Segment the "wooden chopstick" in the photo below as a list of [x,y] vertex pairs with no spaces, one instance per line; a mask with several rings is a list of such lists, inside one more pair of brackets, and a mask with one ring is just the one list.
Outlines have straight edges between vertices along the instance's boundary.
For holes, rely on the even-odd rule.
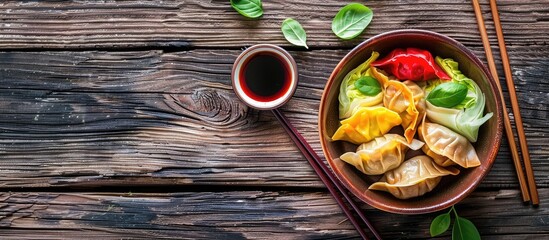
[[511,103],[513,113],[523,160],[527,178],[531,199],[533,205],[539,205],[539,199],[536,185],[532,167],[525,134],[521,115],[511,71],[510,65],[501,25],[496,0],[490,0],[490,5],[499,45],[501,58],[502,58],[504,72],[509,92]]
[[503,95],[502,87],[501,87],[491,48],[486,31],[483,17],[481,11],[480,5],[478,0],[473,0],[473,6],[478,26],[482,40],[485,51],[489,69],[492,75],[493,76],[501,98],[504,121],[507,139],[509,143],[510,149],[518,179],[522,195],[522,198],[524,202],[530,201],[530,197],[527,186],[527,182],[522,169],[522,164],[518,152],[514,136],[514,134]]
[[363,239],[368,239],[366,234],[350,210],[339,196],[337,190],[346,199],[349,204],[372,233],[377,239],[382,239],[381,237],[367,218],[349,195],[346,190],[335,176],[298,131],[293,126],[280,110],[274,108],[272,111],[274,115],[294,142],[316,172],[319,177],[326,186],[336,201]]

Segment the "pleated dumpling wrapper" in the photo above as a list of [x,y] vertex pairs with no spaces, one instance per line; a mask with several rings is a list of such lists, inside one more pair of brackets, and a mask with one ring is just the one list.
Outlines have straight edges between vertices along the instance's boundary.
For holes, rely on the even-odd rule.
[[425,144],[424,144],[421,149],[426,155],[432,158],[435,162],[437,164],[443,167],[451,166],[452,165],[456,165],[456,163],[447,157],[440,155],[439,155],[434,152]]
[[450,175],[455,175],[459,174],[459,170],[450,166],[448,169],[439,166],[428,156],[423,155],[421,156],[417,156],[405,161],[397,168],[387,172],[385,174],[381,181],[373,184],[368,188],[371,190],[376,190],[385,191],[390,193],[397,198],[402,199],[407,199],[424,195],[424,194],[433,190],[438,184],[443,176]]
[[[425,117],[419,128],[419,137],[431,151],[430,155],[436,154],[447,158],[454,162],[462,167],[467,168],[480,166],[480,161],[476,152],[476,151],[470,142],[463,136],[455,132],[448,128],[436,123],[431,123]],[[449,162],[445,161],[445,163],[441,163],[441,165],[449,165]],[[437,159],[443,159],[445,158],[439,157]]]
[[401,124],[402,120],[399,115],[399,114],[384,107],[358,107],[353,113],[351,117],[341,121],[341,126],[336,131],[332,137],[333,141],[340,140],[347,141],[358,145],[362,143],[368,142],[377,137],[381,136],[390,131],[393,127]]
[[399,166],[404,161],[405,155],[408,149],[418,150],[425,144],[418,140],[414,139],[410,145],[405,138],[397,134],[388,133],[380,137],[378,137],[369,142],[361,144],[357,149],[356,153],[354,152],[347,152],[340,156],[340,159],[354,166],[362,172],[368,175],[377,175],[382,174]]
[[422,88],[414,82],[410,81],[401,82],[397,80],[391,80],[382,70],[372,67],[371,70],[373,75],[378,81],[382,83],[384,96],[383,101],[384,106],[393,111],[398,112],[402,120],[402,125],[404,129],[404,135],[409,143],[411,143],[417,131],[417,128],[424,113],[425,107],[424,94]]

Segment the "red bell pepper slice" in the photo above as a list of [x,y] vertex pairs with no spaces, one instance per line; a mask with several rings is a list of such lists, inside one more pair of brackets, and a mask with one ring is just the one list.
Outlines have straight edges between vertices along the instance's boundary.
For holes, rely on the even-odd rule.
[[409,48],[405,49],[397,48],[384,58],[373,62],[371,65],[382,69],[400,80],[424,81],[434,79],[440,79],[449,80],[451,79],[435,62],[430,52],[416,48]]

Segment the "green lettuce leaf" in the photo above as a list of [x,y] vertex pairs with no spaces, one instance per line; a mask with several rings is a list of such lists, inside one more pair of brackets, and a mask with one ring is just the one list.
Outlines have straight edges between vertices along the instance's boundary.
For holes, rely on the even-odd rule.
[[348,73],[343,80],[340,86],[340,92],[338,97],[339,101],[339,118],[342,119],[347,118],[351,116],[354,109],[358,108],[360,106],[374,106],[382,103],[384,93],[380,92],[374,96],[368,96],[364,94],[358,89],[356,88],[355,83],[359,78],[367,76],[374,77],[371,75],[370,66],[371,62],[375,61],[379,57],[379,53],[373,51],[371,57],[359,66]]
[[[435,60],[452,79],[452,81],[461,83],[468,87],[468,93],[465,99],[458,105],[452,108],[458,109],[469,108],[475,104],[477,97],[475,85],[477,85],[474,82],[463,74],[461,72],[459,69],[459,64],[451,58],[443,59],[441,58],[437,56]],[[470,83],[473,82],[473,84]]]
[[[444,59],[436,56],[436,61],[451,78],[453,82],[458,82],[467,86],[468,91],[465,99],[459,104],[451,108],[438,107],[428,102],[426,103],[427,107],[427,115],[431,121],[445,126],[453,130],[462,135],[472,142],[476,142],[478,137],[478,133],[480,126],[490,119],[493,115],[493,113],[488,113],[483,116],[485,105],[485,97],[480,88],[473,80],[461,73],[458,63],[452,59],[448,58]],[[441,81],[432,81],[425,89],[427,96],[429,91],[441,83]]]

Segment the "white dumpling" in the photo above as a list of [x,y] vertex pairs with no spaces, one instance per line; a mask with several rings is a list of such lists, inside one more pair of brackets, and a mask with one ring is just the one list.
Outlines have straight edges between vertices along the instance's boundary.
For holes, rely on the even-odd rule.
[[476,152],[473,146],[466,138],[444,126],[434,123],[429,122],[425,117],[419,129],[419,137],[427,146],[434,153],[448,158],[460,166],[465,168],[476,167],[480,165],[480,161]]
[[409,144],[405,138],[397,134],[387,134],[376,138],[369,142],[362,144],[358,147],[356,152],[348,152],[341,155],[340,159],[354,166],[362,172],[368,175],[377,175],[382,174],[389,170],[393,169],[399,166],[404,159],[406,151],[409,149],[418,150],[423,146],[423,142],[415,139]]
[[386,172],[381,182],[376,182],[369,187],[370,190],[376,190],[385,191],[400,199],[406,199],[421,196],[435,188],[440,181],[442,176],[459,174],[459,170],[450,166],[448,169],[438,166],[430,157],[422,155],[423,156],[417,156],[405,161],[397,168],[390,171]]
[[425,143],[422,148],[422,150],[425,154],[433,159],[437,165],[439,165],[445,167],[453,165],[456,165],[456,163],[448,158],[449,157],[442,156],[433,152]]

